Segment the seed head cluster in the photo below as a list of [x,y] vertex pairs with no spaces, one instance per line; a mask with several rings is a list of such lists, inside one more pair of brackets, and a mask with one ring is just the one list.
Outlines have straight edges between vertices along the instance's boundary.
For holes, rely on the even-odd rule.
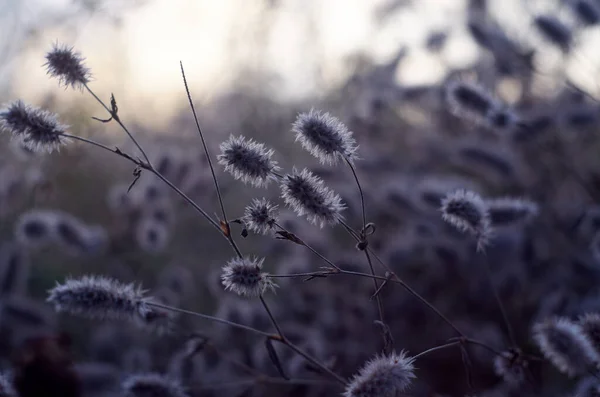
[[405,391],[415,377],[414,370],[413,359],[402,352],[398,354],[394,353],[386,355],[377,356],[368,362],[351,381],[346,388],[344,395],[346,397],[394,397]]
[[278,210],[278,206],[271,203],[265,198],[260,199],[254,199],[251,205],[247,206],[245,209],[244,215],[242,220],[248,229],[258,234],[266,234],[271,231],[277,219]]
[[306,216],[310,222],[322,228],[326,223],[332,225],[337,223],[343,218],[341,214],[345,207],[339,195],[325,185],[323,181],[307,169],[300,171],[294,169],[292,173],[285,176],[281,184],[281,196],[286,204],[295,211],[298,216]]
[[264,144],[256,142],[251,139],[247,139],[243,136],[236,137],[232,136],[227,141],[223,142],[220,146],[221,153],[218,158],[219,163],[225,167],[225,170],[231,173],[235,179],[240,180],[245,183],[249,183],[253,186],[258,187],[266,187],[271,180],[275,179],[275,174],[279,169],[277,162],[271,159],[274,153],[273,149],[267,149]]
[[176,380],[157,373],[144,373],[129,376],[122,383],[122,393],[124,397],[186,397],[188,396],[181,384]]
[[492,231],[490,222],[489,211],[483,199],[477,194],[473,192],[464,190],[458,190],[448,194],[442,201],[442,218],[460,231],[472,234],[476,238],[479,251],[483,249],[491,236]]
[[90,81],[91,75],[90,71],[83,63],[84,59],[80,53],[74,51],[71,47],[55,44],[52,49],[46,55],[46,62],[44,65],[47,69],[47,73],[53,77],[58,79],[60,83],[76,89],[81,88]]
[[67,142],[67,138],[61,135],[67,132],[67,126],[60,124],[56,115],[45,110],[26,104],[22,100],[17,100],[7,105],[4,109],[0,110],[0,130],[9,133],[13,138],[18,140],[22,145],[35,152],[52,151],[59,148]]
[[356,158],[357,145],[352,133],[342,122],[328,113],[325,113],[311,108],[309,112],[299,114],[292,126],[292,130],[296,135],[296,141],[302,143],[300,144],[323,164],[335,164],[340,158],[345,159],[352,160]]
[[250,297],[256,297],[262,295],[268,290],[274,291],[275,286],[268,273],[262,272],[262,266],[264,259],[252,258],[233,258],[223,268],[223,272],[221,278],[222,283],[226,290],[232,291],[241,296]]
[[150,300],[144,296],[144,291],[134,284],[123,284],[110,278],[99,276],[84,276],[79,279],[69,279],[50,290],[47,301],[53,305],[58,312],[65,312],[90,318],[129,320],[136,322],[146,317],[153,310],[146,304]]

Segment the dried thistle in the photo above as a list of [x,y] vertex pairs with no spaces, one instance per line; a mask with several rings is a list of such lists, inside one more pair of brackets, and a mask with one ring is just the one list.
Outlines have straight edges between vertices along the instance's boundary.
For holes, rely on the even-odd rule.
[[58,312],[65,312],[90,318],[129,320],[138,321],[145,318],[150,313],[154,311],[148,306],[149,298],[144,296],[144,291],[134,284],[123,284],[110,278],[99,276],[84,276],[79,279],[67,279],[63,285],[59,284],[49,291],[47,302],[52,303]]
[[490,222],[489,211],[483,199],[477,194],[473,192],[464,190],[458,190],[449,194],[442,200],[441,210],[443,219],[462,232],[467,232],[473,235],[477,241],[478,250],[483,249],[491,236],[492,230]]
[[83,63],[84,59],[80,53],[74,51],[72,47],[62,46],[55,44],[50,52],[46,54],[46,62],[44,65],[47,69],[47,73],[53,77],[59,79],[59,83],[66,86],[70,86],[75,89],[80,89],[90,81],[91,75],[90,71]]
[[413,360],[411,357],[407,357],[403,351],[400,354],[394,353],[378,356],[368,362],[351,381],[346,388],[344,395],[346,397],[394,397],[406,390],[413,378],[415,378]]
[[232,291],[241,296],[252,297],[256,297],[262,295],[268,290],[274,291],[276,284],[274,284],[268,273],[262,272],[262,266],[264,259],[233,258],[223,268],[223,272],[221,278],[223,284],[226,290]]
[[188,396],[180,383],[176,380],[160,374],[154,373],[146,373],[144,374],[140,374],[132,375],[126,378],[122,385],[123,397],[186,397]]
[[270,232],[277,220],[278,206],[271,203],[265,198],[260,199],[254,199],[251,205],[247,206],[245,209],[244,215],[242,219],[243,223],[252,231],[258,234],[266,234]]
[[581,326],[565,318],[557,317],[535,324],[533,331],[533,336],[541,351],[548,360],[562,372],[572,377],[573,376],[586,373],[594,368],[600,360],[597,350],[593,346],[587,335],[584,332]]
[[300,172],[294,169],[292,173],[285,176],[281,183],[281,188],[282,192],[281,196],[286,204],[295,211],[298,216],[306,216],[311,223],[318,225],[322,228],[326,224],[335,225],[343,218],[341,213],[345,208],[339,195],[327,187],[321,179],[305,168]]
[[324,113],[318,110],[312,109],[308,112],[299,114],[292,126],[292,130],[296,135],[296,141],[301,143],[302,147],[308,151],[322,163],[333,164],[337,163],[338,159],[342,159],[355,160],[357,148],[355,140],[351,131],[339,120],[328,113]]
[[219,163],[225,167],[225,170],[231,173],[235,179],[240,180],[245,183],[249,183],[253,186],[258,187],[266,187],[270,181],[276,178],[275,174],[279,169],[277,162],[271,159],[274,152],[272,149],[267,149],[264,144],[256,142],[251,139],[247,139],[243,136],[236,137],[232,136],[220,145],[221,153],[218,157]]
[[539,208],[537,204],[531,201],[525,199],[504,197],[485,201],[488,208],[490,220],[493,226],[507,225],[512,224],[529,222],[533,218],[537,216],[539,212]]
[[68,141],[62,134],[66,133],[67,126],[59,123],[56,115],[45,110],[26,104],[22,100],[17,100],[7,105],[4,109],[0,110],[0,129],[10,134],[13,138],[18,140],[24,146],[34,151],[39,152],[45,151],[50,152],[57,150]]

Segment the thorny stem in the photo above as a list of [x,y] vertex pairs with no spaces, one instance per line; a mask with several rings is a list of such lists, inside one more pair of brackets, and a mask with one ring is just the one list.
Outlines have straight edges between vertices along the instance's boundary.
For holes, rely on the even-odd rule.
[[424,356],[430,353],[450,347],[456,346],[462,344],[460,343],[462,342],[458,341],[456,342],[452,342],[442,345],[431,348],[420,353],[412,357],[412,358],[416,360],[416,359]]
[[233,238],[229,228],[228,218],[226,212],[222,196],[209,151],[204,138],[193,103],[182,62],[180,60],[180,66],[183,80],[188,100],[203,147],[211,172],[217,195],[223,217],[223,221],[227,229],[226,233],[226,237],[236,252],[237,255],[241,258],[243,257]]

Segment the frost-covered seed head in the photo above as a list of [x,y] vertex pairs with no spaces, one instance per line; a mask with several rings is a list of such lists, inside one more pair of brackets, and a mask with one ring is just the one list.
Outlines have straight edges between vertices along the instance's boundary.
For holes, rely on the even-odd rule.
[[138,374],[127,377],[122,384],[123,397],[186,397],[188,396],[179,382],[164,375],[155,373],[146,373],[144,374]]
[[539,15],[534,20],[534,25],[539,31],[542,36],[549,42],[557,46],[564,52],[568,52],[572,45],[573,41],[573,37],[571,29],[557,18],[551,15]]
[[17,241],[24,246],[31,247],[39,247],[51,241],[53,237],[53,229],[55,218],[52,212],[40,210],[32,210],[21,215],[19,218],[15,227],[15,236]]
[[58,149],[69,140],[60,134],[66,133],[67,126],[59,123],[56,115],[45,110],[26,104],[22,100],[17,100],[7,105],[4,109],[0,110],[0,130],[7,132],[24,146],[34,151],[39,152],[45,151],[49,152]]
[[243,220],[244,224],[252,231],[258,234],[266,234],[270,232],[277,220],[278,206],[271,203],[265,198],[260,199],[254,199],[251,205],[247,206],[244,213]]
[[525,223],[537,216],[539,212],[539,208],[537,204],[531,201],[523,199],[504,197],[485,201],[488,208],[490,220],[493,226],[508,225],[519,223]]
[[11,382],[7,376],[3,374],[0,374],[0,397],[17,397],[17,394]]
[[473,192],[464,190],[458,190],[448,194],[442,201],[442,218],[460,231],[472,234],[477,240],[478,249],[482,249],[487,243],[492,233],[488,209],[483,199],[477,194]]
[[533,335],[534,339],[544,356],[562,372],[570,376],[573,376],[585,373],[594,368],[597,363],[600,362],[600,358],[597,351],[593,346],[588,337],[583,331],[582,327],[568,319],[559,317],[557,318],[551,318],[543,322],[536,324],[533,329]]
[[298,216],[306,216],[310,222],[321,227],[327,224],[333,225],[338,223],[343,218],[341,214],[345,207],[339,195],[327,187],[321,179],[305,168],[300,172],[294,169],[292,173],[285,176],[281,184],[282,195],[281,196],[286,204],[295,211]]
[[600,23],[600,6],[592,1],[588,0],[575,0],[571,5],[574,13],[579,21],[585,25],[591,26]]
[[399,353],[401,354],[393,353],[386,355],[377,356],[368,362],[351,381],[347,386],[343,396],[347,397],[395,397],[404,391],[415,377],[414,370],[413,359],[406,356],[404,352]]
[[267,273],[261,271],[264,259],[234,258],[229,261],[223,268],[223,272],[221,278],[222,283],[226,290],[232,291],[241,296],[252,297],[260,296],[268,290],[274,291],[275,285]]
[[236,137],[232,136],[220,145],[221,153],[218,157],[219,163],[225,167],[225,170],[231,173],[235,179],[240,180],[245,183],[249,183],[253,186],[258,187],[266,187],[270,181],[276,178],[275,174],[279,169],[277,162],[271,159],[274,152],[272,149],[267,149],[264,144],[256,142],[251,139],[247,139],[243,136]]
[[144,295],[144,291],[134,284],[123,284],[110,278],[99,276],[84,276],[78,279],[67,279],[64,284],[59,284],[49,291],[48,302],[54,305],[55,309],[60,312],[65,312],[90,318],[128,320],[138,321],[153,310],[147,305],[148,299]]
[[339,120],[328,113],[325,113],[311,108],[309,112],[299,114],[292,126],[292,130],[296,135],[296,141],[302,143],[300,144],[323,164],[335,164],[338,159],[346,158],[350,160],[356,159],[356,153],[357,149],[356,142],[351,131]]
[[486,120],[489,114],[500,107],[495,98],[490,95],[483,87],[474,83],[456,80],[452,80],[448,85],[446,89],[446,99],[451,112],[457,116],[468,119],[479,124],[486,124]]
[[77,89],[81,89],[86,84],[90,81],[91,75],[90,71],[83,63],[84,59],[80,53],[74,51],[71,47],[55,44],[50,52],[46,53],[46,62],[44,65],[47,69],[47,73],[53,77],[57,78],[61,84]]
[[508,384],[515,385],[521,384],[525,379],[525,369],[527,366],[527,362],[522,359],[520,352],[516,351],[504,351],[499,355],[495,356],[493,364],[494,364],[494,371],[498,376],[503,378]]
[[578,323],[583,333],[588,339],[598,355],[600,356],[600,315],[596,313],[587,313],[579,318]]

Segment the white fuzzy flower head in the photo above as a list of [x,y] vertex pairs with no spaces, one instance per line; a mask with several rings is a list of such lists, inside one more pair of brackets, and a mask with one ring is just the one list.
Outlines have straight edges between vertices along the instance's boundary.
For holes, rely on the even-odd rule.
[[334,225],[344,218],[341,213],[345,208],[340,196],[326,186],[323,181],[308,170],[304,169],[300,172],[294,169],[292,173],[285,176],[281,184],[281,188],[282,192],[281,196],[286,204],[295,211],[298,216],[305,216],[313,224],[318,225],[322,228],[326,224]]
[[504,197],[495,199],[487,200],[485,202],[487,206],[491,223],[494,226],[510,225],[527,223],[539,214],[539,208],[536,203],[525,199]]
[[89,69],[83,63],[84,59],[80,53],[74,51],[71,47],[55,44],[50,52],[46,54],[46,62],[44,66],[46,66],[48,74],[58,79],[60,83],[76,89],[81,88],[90,81],[91,74]]
[[221,153],[218,157],[219,163],[225,167],[225,170],[231,173],[235,179],[240,180],[245,183],[249,183],[253,186],[258,187],[266,187],[270,181],[276,178],[275,174],[279,169],[277,162],[271,159],[274,153],[273,149],[267,149],[264,144],[256,142],[251,139],[247,139],[243,136],[236,137],[232,136],[220,145]]
[[460,231],[472,234],[477,240],[478,250],[482,250],[488,242],[492,231],[489,216],[489,212],[487,206],[482,198],[474,192],[463,190],[459,190],[448,194],[442,201],[442,218]]
[[337,163],[338,159],[347,159],[351,161],[356,159],[356,153],[357,149],[356,142],[351,131],[339,120],[328,113],[325,113],[311,108],[309,112],[299,114],[292,126],[292,130],[296,135],[296,141],[302,143],[300,144],[323,164],[333,164]]
[[139,323],[140,319],[144,319],[154,310],[146,304],[150,299],[144,296],[144,291],[134,284],[124,284],[109,278],[98,276],[84,276],[78,279],[69,279],[50,290],[47,302],[52,303],[58,312],[65,312],[90,318],[108,319],[129,320]]
[[533,329],[533,336],[535,341],[543,354],[554,366],[567,375],[574,376],[586,373],[595,367],[600,361],[600,357],[587,336],[582,330],[581,326],[565,318],[551,318],[543,322],[537,323]]
[[223,268],[223,272],[221,278],[222,283],[226,290],[232,291],[241,296],[250,297],[256,297],[262,295],[268,290],[274,291],[275,285],[270,277],[268,273],[262,272],[262,266],[264,259],[234,258],[227,263]]
[[22,100],[18,100],[8,104],[5,108],[0,110],[0,130],[10,133],[13,138],[18,140],[23,146],[36,152],[41,152],[45,151],[50,152],[57,150],[69,140],[62,135],[67,132],[67,126],[60,124],[56,115],[45,110],[26,104]]
[[252,231],[258,234],[266,234],[270,232],[277,220],[278,206],[271,203],[265,198],[260,199],[254,199],[251,205],[246,207],[242,220],[247,227]]
[[413,378],[415,378],[413,360],[411,357],[407,357],[403,351],[400,354],[392,353],[388,355],[377,356],[366,364],[352,380],[348,385],[344,393],[344,397],[395,397],[407,389]]
[[145,373],[132,375],[126,378],[122,385],[123,396],[126,397],[189,397],[188,396],[181,384],[176,380],[160,374],[154,373]]

